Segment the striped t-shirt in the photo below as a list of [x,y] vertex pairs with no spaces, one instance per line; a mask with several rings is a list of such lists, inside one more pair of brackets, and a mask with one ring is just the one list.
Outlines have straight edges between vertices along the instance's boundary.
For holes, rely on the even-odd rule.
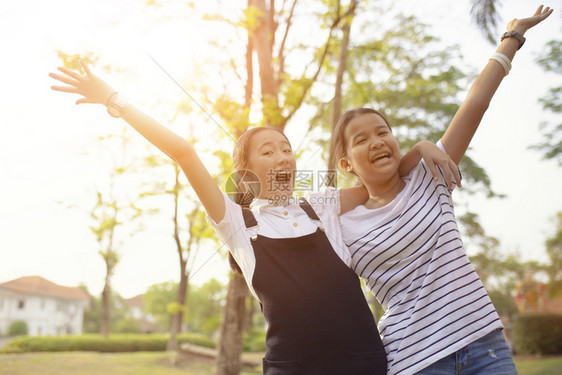
[[442,175],[436,183],[427,165],[423,161],[404,179],[407,185],[389,205],[376,209],[370,209],[360,206],[340,217],[344,241],[349,247],[354,271],[363,278],[386,312],[379,322],[379,330],[387,353],[389,374],[413,374],[502,326],[500,319],[483,285],[466,255],[460,236],[453,210],[451,194]]

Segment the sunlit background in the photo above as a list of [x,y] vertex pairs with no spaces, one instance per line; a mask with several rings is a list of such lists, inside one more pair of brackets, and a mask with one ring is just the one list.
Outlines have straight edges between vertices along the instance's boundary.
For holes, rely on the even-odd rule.
[[[96,241],[89,228],[87,209],[93,205],[95,187],[107,185],[107,178],[114,156],[99,144],[98,137],[120,133],[125,127],[123,121],[110,118],[101,106],[73,105],[77,97],[51,91],[52,80],[46,75],[60,65],[56,50],[72,53],[92,52],[98,59],[94,68],[122,93],[165,125],[173,122],[174,131],[197,138],[196,147],[213,168],[217,165],[207,152],[214,147],[231,150],[232,144],[215,123],[209,120],[163,70],[164,70],[201,103],[206,93],[229,89],[228,81],[236,79],[227,65],[219,69],[211,63],[231,53],[228,49],[216,50],[208,41],[220,37],[233,39],[229,49],[243,48],[236,36],[202,19],[204,14],[216,10],[205,8],[206,1],[196,1],[195,6],[179,1],[166,6],[147,6],[146,2],[129,0],[18,0],[4,3],[0,9],[0,36],[2,83],[0,110],[0,282],[30,275],[38,275],[59,284],[71,286],[85,284],[92,294],[99,295],[103,286],[105,269]],[[539,152],[527,148],[541,140],[540,121],[556,121],[542,110],[537,100],[560,81],[560,76],[546,73],[534,62],[547,42],[560,36],[562,1],[551,4],[556,10],[550,19],[527,34],[527,42],[513,62],[513,69],[498,91],[473,141],[471,155],[488,171],[494,191],[507,195],[505,199],[489,199],[479,195],[469,198],[470,209],[478,213],[487,233],[500,239],[503,252],[517,252],[523,260],[545,260],[545,241],[555,230],[554,214],[562,210],[562,170],[555,162],[542,160]],[[178,278],[178,263],[169,224],[170,207],[163,205],[163,212],[145,220],[143,228],[131,237],[121,238],[119,250],[122,257],[113,280],[114,290],[126,298],[143,293],[149,285]],[[443,47],[458,43],[464,57],[462,69],[467,72],[480,70],[497,47],[487,42],[470,19],[468,1],[399,1],[394,7],[432,26],[427,32],[443,39]],[[190,283],[202,284],[212,276],[226,282],[228,268],[224,249],[217,252],[217,246],[210,245],[198,255]],[[526,0],[504,1],[499,11],[503,19],[497,31],[499,37],[509,19],[531,15],[539,4]],[[287,132],[293,145],[308,146],[302,139],[306,115],[301,115],[288,125]],[[127,150],[135,156],[148,151],[143,139],[136,135]],[[175,109],[180,103],[187,103],[194,108],[192,114],[172,121]],[[240,12],[246,2],[232,1],[220,9],[224,12]],[[316,159],[300,161],[299,168],[306,169],[324,165],[317,154]]]

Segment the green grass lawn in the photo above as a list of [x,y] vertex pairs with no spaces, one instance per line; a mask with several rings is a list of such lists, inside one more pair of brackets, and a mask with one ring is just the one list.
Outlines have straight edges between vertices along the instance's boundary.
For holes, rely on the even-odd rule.
[[533,357],[517,357],[517,355],[514,359],[519,375],[560,375],[562,372],[562,356],[541,358]]
[[[0,354],[0,374],[5,375],[32,375],[36,374],[47,375],[183,375],[212,375],[214,371],[214,364],[212,360],[185,356],[181,356],[173,366],[170,362],[170,354],[163,352],[113,353],[79,352],[66,352],[62,353],[35,353],[13,354]],[[525,357],[516,357],[515,360],[519,375],[557,375],[561,373],[562,365],[562,357],[535,358]],[[261,369],[246,369],[241,373],[244,375],[252,375],[261,374]],[[255,360],[262,354],[250,354],[251,358]]]
[[[209,375],[214,373],[214,365],[213,360],[186,356],[179,357],[173,366],[170,361],[170,354],[163,352],[111,353],[83,352],[58,352],[51,353],[0,354],[0,374],[5,375],[32,375],[36,374],[47,375],[173,375]],[[245,370],[241,374],[248,375],[261,374],[261,369]]]

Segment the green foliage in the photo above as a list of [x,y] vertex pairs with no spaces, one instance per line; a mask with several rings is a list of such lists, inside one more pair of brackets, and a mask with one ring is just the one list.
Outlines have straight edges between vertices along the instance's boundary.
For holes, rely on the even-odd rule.
[[16,320],[18,321],[14,321],[9,325],[7,333],[8,336],[20,336],[27,335],[28,333],[28,329],[27,325],[24,321]]
[[141,333],[141,329],[139,324],[136,320],[131,317],[127,317],[118,321],[115,325],[115,329],[113,331],[117,333],[132,333],[139,334]]
[[183,306],[178,303],[174,301],[169,303],[168,303],[166,307],[166,312],[171,315],[173,315],[184,311],[184,306]]
[[98,61],[99,57],[91,52],[87,52],[84,54],[72,54],[66,53],[61,50],[56,50],[57,56],[62,62],[62,66],[68,69],[75,70],[79,71],[81,74],[85,74],[85,73],[80,63],[80,60],[84,61],[88,65],[93,65]]
[[[138,332],[133,323],[128,316],[128,308],[126,304],[120,296],[114,294],[110,301],[111,314],[110,319],[110,327],[112,332],[123,333],[133,333]],[[101,314],[102,308],[101,297],[98,297],[90,295],[90,305],[84,310],[83,325],[83,331],[86,333],[101,333]]]
[[[106,338],[100,335],[94,334],[85,334],[87,335],[22,337],[13,339],[0,351],[0,353],[48,352],[83,351],[110,352],[160,351],[165,351],[167,343],[169,340],[169,335],[159,334],[127,334],[111,335]],[[215,348],[215,343],[201,335],[184,333],[177,336],[179,344],[187,343],[210,348]]]
[[169,329],[170,320],[170,316],[166,310],[168,303],[176,299],[176,295],[179,287],[178,283],[170,282],[172,281],[151,285],[143,296],[143,299],[145,307],[145,312],[154,317],[157,325],[161,331],[165,331]]
[[226,293],[226,287],[215,279],[211,279],[199,287],[191,287],[187,294],[185,306],[178,306],[175,301],[178,290],[178,284],[173,282],[168,282],[157,284],[150,286],[144,295],[145,311],[151,315],[156,319],[156,323],[161,330],[168,330],[170,322],[170,314],[177,312],[180,308],[184,311],[183,320],[186,324],[189,332],[195,332],[203,334],[207,336],[211,336],[217,332],[220,326]]
[[[427,34],[427,26],[410,16],[399,15],[393,18],[393,25],[388,25],[387,18],[382,24],[375,15],[374,7],[369,7],[354,19],[351,46],[349,50],[349,58],[342,88],[342,104],[343,112],[348,109],[360,107],[369,107],[382,111],[387,117],[404,153],[420,140],[429,140],[435,142],[440,138],[451,121],[459,106],[459,99],[473,77],[459,69],[459,61],[463,61],[458,46],[452,46],[445,49],[437,38]],[[307,103],[317,107],[317,112],[311,121],[311,127],[320,127],[327,132],[331,130],[331,114],[329,102],[332,98],[333,91],[332,82],[338,61],[338,57],[331,54],[321,82],[329,82],[325,86],[325,90],[315,90],[316,96],[309,99]],[[490,180],[484,169],[466,155],[462,164],[463,178],[467,185],[472,186],[471,191],[483,191],[490,196],[495,195],[491,189]],[[319,144],[324,150],[324,155],[327,160],[327,142],[321,140]],[[338,46],[339,41],[334,41],[334,45]]]
[[226,287],[215,279],[211,279],[203,285],[197,288],[192,288],[187,297],[184,319],[188,326],[189,331],[194,332],[198,332],[207,335],[211,335],[217,332],[220,327],[226,294]]
[[547,272],[549,276],[549,282],[547,292],[550,297],[559,297],[562,293],[562,211],[557,213],[555,224],[555,233],[545,241],[546,251],[551,263],[548,265]]
[[[562,122],[555,124],[547,122],[542,122],[541,126],[543,133],[543,139],[541,143],[531,146],[531,148],[542,152],[545,159],[551,159],[557,161],[559,165],[562,165]],[[562,74],[562,40],[551,40],[546,46],[544,54],[537,59],[537,63],[547,72],[551,72],[557,74]],[[550,112],[555,116],[559,117],[562,112],[562,87],[561,85],[550,88],[546,95],[538,100],[542,105],[544,110]]]
[[562,354],[562,315],[546,314],[535,314],[531,315],[523,315],[516,318],[513,324],[513,340],[515,347],[516,354],[539,354],[543,355],[556,354]]
[[496,25],[499,18],[496,5],[501,5],[498,0],[471,0],[471,15],[473,20],[484,35],[491,44],[497,43],[497,38]]
[[243,347],[245,352],[264,352],[266,349],[266,345],[265,341],[266,337],[266,331],[262,328],[254,327],[249,331],[245,332],[243,339]]
[[489,290],[488,293],[493,303],[496,310],[500,316],[506,316],[513,317],[517,315],[518,309],[510,290],[500,289],[502,290]]

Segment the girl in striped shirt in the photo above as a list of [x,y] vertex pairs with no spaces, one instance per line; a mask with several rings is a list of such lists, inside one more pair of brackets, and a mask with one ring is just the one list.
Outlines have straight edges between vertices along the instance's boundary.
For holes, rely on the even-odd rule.
[[[357,175],[368,190],[369,198],[366,203],[340,216],[343,238],[350,251],[354,271],[363,278],[386,312],[379,322],[379,329],[388,358],[388,374],[495,374],[516,374],[516,370],[501,331],[503,327],[492,303],[464,250],[454,214],[451,195],[452,189],[444,174],[434,179],[427,164],[423,160],[405,177],[400,177],[398,170],[400,155],[398,144],[385,117],[380,112],[360,107],[344,114],[336,127],[332,143],[340,168]],[[497,88],[509,70],[516,51],[523,45],[525,32],[549,16],[553,10],[540,6],[532,17],[510,21],[498,49],[476,80],[438,145],[458,166]]]

